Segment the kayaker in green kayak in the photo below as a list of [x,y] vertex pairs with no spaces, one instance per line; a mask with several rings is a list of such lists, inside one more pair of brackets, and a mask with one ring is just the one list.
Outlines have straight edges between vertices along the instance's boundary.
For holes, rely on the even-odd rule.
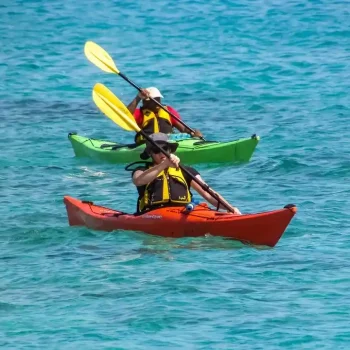
[[[154,102],[150,98],[150,97],[161,103],[162,94],[160,92],[156,87],[151,87],[144,89],[142,89],[130,103],[127,107],[135,119],[140,128],[148,135],[153,133],[160,132],[167,134],[171,134],[173,131],[173,126],[182,133],[190,134],[193,137],[202,137],[200,130],[195,130],[192,132],[173,117],[167,112],[162,109]],[[178,112],[170,106],[165,106],[167,110],[181,120],[181,118]],[[135,142],[139,143],[143,142],[143,137],[138,134],[135,138]],[[137,107],[142,99],[142,105],[139,109]]]
[[[146,147],[143,153],[140,154],[140,158],[144,160],[151,158],[152,162],[133,170],[132,177],[133,182],[137,188],[139,196],[137,206],[139,212],[163,206],[185,205],[191,202],[192,198],[190,188],[192,188],[207,201],[218,209],[225,209],[220,203],[194,181],[184,172],[179,167],[180,160],[174,153],[178,147],[178,143],[169,141],[168,135],[162,133],[154,133],[149,136],[166,151],[172,154],[169,159],[150,143],[146,141]],[[198,171],[191,167],[185,167],[191,174],[205,184]],[[233,213],[241,214],[237,208],[231,207]],[[220,195],[216,193],[219,197],[223,199]]]

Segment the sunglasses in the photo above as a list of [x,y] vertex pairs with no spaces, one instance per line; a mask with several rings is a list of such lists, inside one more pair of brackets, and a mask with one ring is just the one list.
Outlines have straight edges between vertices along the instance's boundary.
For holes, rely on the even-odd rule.
[[[157,148],[151,148],[150,151],[150,153],[157,154],[161,153],[161,150]],[[170,147],[162,147],[164,151],[166,151],[168,153],[172,152],[171,151]]]

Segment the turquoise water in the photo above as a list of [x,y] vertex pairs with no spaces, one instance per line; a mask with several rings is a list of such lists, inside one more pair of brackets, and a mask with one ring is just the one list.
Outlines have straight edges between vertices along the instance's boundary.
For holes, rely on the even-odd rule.
[[[0,77],[1,194],[0,263],[0,345],[2,349],[158,349],[345,349],[349,348],[350,220],[348,212],[350,189],[349,131],[350,51],[349,1],[260,1],[244,0],[212,2],[160,0],[156,2],[140,1],[4,1],[0,4]],[[199,128],[208,139],[228,140],[258,133],[261,141],[250,163],[240,166],[201,166],[197,168],[208,183],[244,212],[253,212],[279,208],[288,203],[297,203],[299,211],[275,249],[256,249],[218,238],[172,240],[129,232],[107,233],[69,227],[62,198],[66,194],[123,210],[134,211],[136,192],[122,166],[95,163],[86,159],[76,159],[67,138],[68,132],[75,131],[92,137],[130,142],[134,135],[121,130],[97,110],[91,99],[91,88],[97,82],[105,83],[127,104],[137,92],[120,78],[103,73],[85,59],[82,48],[87,40],[93,40],[108,50],[121,70],[141,86],[156,86],[192,127]]]

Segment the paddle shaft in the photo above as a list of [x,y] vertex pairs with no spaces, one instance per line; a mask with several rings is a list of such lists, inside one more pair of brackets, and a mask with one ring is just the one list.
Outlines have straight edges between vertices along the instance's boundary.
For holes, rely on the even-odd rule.
[[[195,133],[195,130],[190,127],[184,122],[176,116],[171,112],[164,107],[166,106],[164,106],[156,100],[154,98],[150,97],[151,100],[155,103],[161,108],[168,113],[174,118],[181,124],[193,133]],[[126,76],[126,75],[119,71],[118,75],[134,87],[139,91],[141,92],[142,90],[142,88],[137,85]],[[205,141],[204,137],[199,137],[204,141]]]
[[[229,211],[233,213],[235,213],[227,202],[221,199],[216,193],[211,190],[209,186],[205,184],[198,179],[186,169],[179,164],[180,169],[184,172],[194,181],[205,191],[207,192],[221,204]],[[154,141],[144,132],[140,128],[140,132],[144,138],[154,146],[160,150],[166,157],[170,159],[170,154],[163,150],[164,149],[160,146]]]

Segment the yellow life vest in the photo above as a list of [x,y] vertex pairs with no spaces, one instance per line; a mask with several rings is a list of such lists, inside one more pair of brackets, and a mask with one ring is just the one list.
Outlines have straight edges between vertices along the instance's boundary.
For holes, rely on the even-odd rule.
[[150,184],[146,185],[143,195],[139,197],[138,206],[138,211],[143,211],[152,207],[164,204],[171,205],[185,205],[191,202],[192,196],[182,172],[181,169],[170,167],[159,174]]
[[[172,128],[171,117],[169,113],[160,108],[156,115],[153,111],[146,109],[141,109],[143,117],[143,121],[141,127],[142,130],[148,135],[155,133],[161,132],[167,134],[172,133]],[[135,140],[136,143],[140,143],[144,140],[143,136],[137,133]]]

